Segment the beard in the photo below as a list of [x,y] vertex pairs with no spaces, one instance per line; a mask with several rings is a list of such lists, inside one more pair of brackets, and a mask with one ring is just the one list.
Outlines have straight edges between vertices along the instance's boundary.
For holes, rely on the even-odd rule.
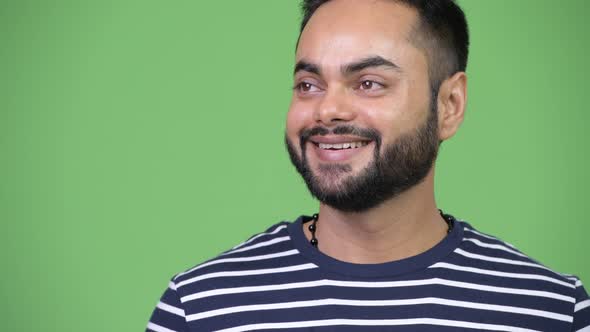
[[[311,194],[321,202],[338,210],[346,212],[362,212],[377,206],[386,201],[395,197],[423,181],[432,167],[436,158],[440,142],[438,138],[438,123],[436,107],[431,106],[426,122],[413,131],[403,135],[393,142],[383,148],[384,153],[380,154],[382,141],[379,133],[372,129],[359,128],[349,125],[337,126],[330,130],[324,127],[316,127],[304,130],[300,134],[301,157],[296,151],[292,142],[286,136],[285,141],[291,161],[304,180]],[[367,166],[356,174],[350,174],[353,170],[350,164],[319,164],[317,172],[312,171],[306,156],[306,146],[311,136],[328,134],[339,135],[351,134],[375,142],[373,158]]]

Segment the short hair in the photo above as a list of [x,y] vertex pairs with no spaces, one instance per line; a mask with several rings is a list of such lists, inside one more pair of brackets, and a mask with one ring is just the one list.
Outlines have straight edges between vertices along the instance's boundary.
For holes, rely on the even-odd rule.
[[[465,71],[467,66],[469,42],[469,35],[467,23],[464,12],[453,0],[391,0],[417,10],[419,17],[417,24],[412,30],[409,39],[415,46],[424,51],[427,58],[430,84],[432,90],[437,92],[443,81],[458,72]],[[308,22],[318,8],[331,0],[302,0],[301,7],[303,15],[300,30],[300,36]]]

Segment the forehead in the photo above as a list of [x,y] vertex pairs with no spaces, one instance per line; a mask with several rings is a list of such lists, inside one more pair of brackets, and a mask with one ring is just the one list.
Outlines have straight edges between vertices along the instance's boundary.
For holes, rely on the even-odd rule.
[[403,62],[403,57],[414,56],[417,49],[410,43],[409,39],[418,18],[417,12],[412,8],[391,0],[331,0],[322,6],[313,14],[302,33],[298,46],[296,56],[297,60],[306,59],[317,63],[323,66],[338,65],[357,60],[368,55],[379,55],[398,62]]

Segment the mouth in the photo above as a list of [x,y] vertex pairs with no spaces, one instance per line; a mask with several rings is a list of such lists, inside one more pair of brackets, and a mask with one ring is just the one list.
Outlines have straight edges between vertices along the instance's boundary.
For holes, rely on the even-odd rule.
[[314,143],[319,149],[326,150],[339,150],[354,149],[363,147],[369,144],[370,141],[355,141],[357,142],[352,141],[354,142],[336,143],[321,143],[311,142]]
[[365,138],[345,136],[318,136],[314,137],[311,137],[308,142],[311,146],[314,154],[320,162],[330,163],[333,162],[344,162],[351,161],[364,155],[363,151],[369,150],[370,146],[374,144],[374,142]]

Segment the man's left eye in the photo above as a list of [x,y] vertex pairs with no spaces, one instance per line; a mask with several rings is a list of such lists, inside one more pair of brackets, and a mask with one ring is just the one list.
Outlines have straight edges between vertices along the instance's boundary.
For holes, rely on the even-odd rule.
[[364,90],[374,90],[379,89],[384,87],[383,85],[374,81],[368,80],[364,80],[366,81],[362,81],[359,86],[359,89]]

